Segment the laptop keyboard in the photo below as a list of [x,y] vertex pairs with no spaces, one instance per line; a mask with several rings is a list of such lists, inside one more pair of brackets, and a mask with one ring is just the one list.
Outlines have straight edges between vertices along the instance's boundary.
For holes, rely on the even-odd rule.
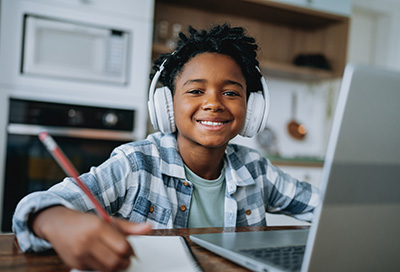
[[276,265],[291,271],[296,271],[300,270],[305,250],[305,245],[301,246],[294,246],[284,247],[268,248],[248,249],[238,250],[240,252],[258,259],[265,260],[269,261]]

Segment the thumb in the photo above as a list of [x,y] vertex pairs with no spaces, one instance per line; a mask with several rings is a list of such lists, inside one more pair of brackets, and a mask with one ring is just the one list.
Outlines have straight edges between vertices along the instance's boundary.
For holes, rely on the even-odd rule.
[[120,231],[126,235],[140,235],[147,234],[152,228],[151,224],[147,223],[136,223],[125,220],[117,219],[115,221]]

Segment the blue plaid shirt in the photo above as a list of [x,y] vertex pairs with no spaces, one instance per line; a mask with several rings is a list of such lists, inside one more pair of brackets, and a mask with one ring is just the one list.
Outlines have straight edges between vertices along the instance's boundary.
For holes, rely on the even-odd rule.
[[[183,162],[179,152],[175,134],[166,134],[156,133],[148,136],[146,140],[125,144],[115,149],[110,158],[98,167],[92,167],[89,173],[80,176],[110,215],[136,222],[150,222],[154,228],[184,228],[188,226],[189,210],[193,187],[190,181],[186,180]],[[308,183],[299,181],[282,172],[256,151],[242,146],[229,144],[226,149],[224,159],[226,185],[224,215],[224,227],[267,225],[265,212],[290,214],[301,220],[311,221],[313,217],[313,210],[319,203],[319,192]],[[18,205],[13,220],[13,230],[16,234],[21,248],[25,251],[37,251],[48,249],[52,245],[34,235],[28,224],[29,217],[41,209],[54,205],[63,205],[74,210],[87,211],[94,211],[93,205],[74,182],[67,177],[64,181],[43,192],[35,192],[22,199]]]

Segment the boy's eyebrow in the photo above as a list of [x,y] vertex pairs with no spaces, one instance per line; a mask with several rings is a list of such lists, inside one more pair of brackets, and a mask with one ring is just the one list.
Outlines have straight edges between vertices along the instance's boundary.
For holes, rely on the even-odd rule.
[[[204,79],[191,79],[184,82],[183,86],[193,83],[204,83],[208,81]],[[240,86],[243,90],[244,89],[243,85],[240,83],[236,81],[230,80],[224,80],[224,83],[236,85]]]
[[225,82],[231,84],[240,86],[243,90],[244,89],[243,85],[240,83],[236,81],[230,80],[225,80]]
[[186,81],[185,81],[183,85],[184,86],[185,86],[192,83],[203,83],[207,81],[204,79],[190,79]]

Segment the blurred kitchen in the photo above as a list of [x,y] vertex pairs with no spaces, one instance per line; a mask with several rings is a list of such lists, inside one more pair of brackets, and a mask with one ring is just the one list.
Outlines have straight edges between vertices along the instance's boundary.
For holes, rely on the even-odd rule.
[[[90,166],[99,164],[109,156],[112,149],[121,143],[142,139],[152,131],[148,123],[147,98],[151,60],[174,47],[178,32],[186,30],[189,24],[195,27],[207,27],[211,24],[229,22],[233,26],[243,26],[255,37],[261,48],[259,54],[260,67],[269,85],[271,100],[271,110],[267,130],[252,139],[234,138],[234,142],[256,148],[280,167],[294,176],[318,186],[333,114],[344,68],[348,61],[400,69],[400,34],[397,26],[400,25],[400,1],[396,0],[339,0],[335,1],[323,0],[144,0],[0,0],[0,213],[1,233],[10,231],[12,213],[18,200],[29,192],[46,189],[63,178],[63,174],[36,136],[44,127],[51,133],[81,172],[87,172]],[[280,216],[269,218],[269,225],[299,224],[292,219]]]

